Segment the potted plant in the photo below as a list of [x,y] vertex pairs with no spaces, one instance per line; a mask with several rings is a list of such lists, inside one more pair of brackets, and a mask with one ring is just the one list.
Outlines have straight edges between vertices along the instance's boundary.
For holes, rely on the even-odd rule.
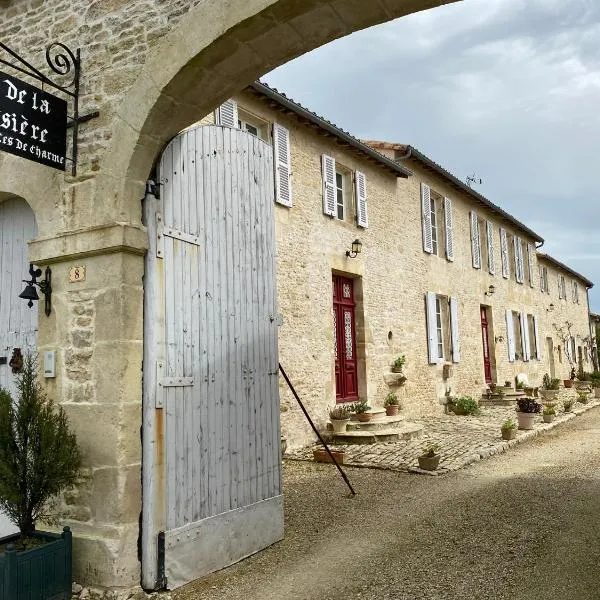
[[554,403],[549,403],[544,405],[542,414],[544,423],[550,423],[554,420],[556,413],[556,408]]
[[581,389],[577,391],[579,403],[580,402],[583,404],[587,404],[589,399],[588,397],[588,393],[587,389]]
[[573,403],[574,403],[574,400],[570,399],[567,399],[563,401],[563,404],[564,412],[571,412]]
[[590,376],[594,393],[594,397],[596,398],[600,398],[600,372],[598,371],[594,371]]
[[422,453],[418,458],[419,467],[423,470],[431,471],[436,470],[439,464],[440,460],[440,453],[439,455],[440,446],[435,443],[429,443],[423,447]]
[[371,420],[372,414],[368,412],[371,408],[366,401],[360,401],[352,405],[352,411],[356,414],[359,421],[363,422],[367,422]]
[[501,429],[501,433],[502,439],[506,440],[510,440],[515,439],[517,431],[517,424],[513,418],[509,418],[502,424]]
[[476,400],[469,396],[462,396],[454,400],[451,406],[451,410],[457,415],[475,415],[479,413],[479,406]]
[[37,379],[37,365],[34,356],[25,354],[22,369],[16,378],[17,398],[13,399],[6,390],[0,389],[0,508],[19,529],[19,533],[0,539],[0,547],[7,549],[0,557],[0,576],[4,581],[4,586],[0,586],[0,600],[15,600],[19,598],[35,598],[41,600],[71,599],[72,582],[72,556],[71,533],[67,526],[60,535],[36,530],[36,521],[55,522],[49,508],[52,498],[79,482],[81,457],[75,436],[70,430],[64,410],[47,398]]
[[400,403],[396,393],[390,392],[386,397],[384,402],[384,406],[386,410],[386,416],[394,416],[398,414],[399,408]]
[[563,382],[565,388],[572,388],[573,386],[574,381],[575,377],[575,371],[574,367],[572,367],[570,372],[569,379],[565,379]]
[[575,387],[577,390],[588,389],[591,387],[591,374],[584,372],[581,363],[580,368],[577,377],[575,381]]
[[541,413],[542,405],[531,398],[527,397],[517,399],[517,417],[519,429],[530,430],[534,428],[534,419],[536,414]]
[[512,388],[512,382],[510,380],[506,380],[504,386],[505,388],[510,389]]
[[394,361],[392,365],[392,372],[397,373],[401,373],[406,362],[406,358],[404,354],[401,356],[397,357]]
[[334,434],[345,433],[347,424],[350,420],[350,407],[346,405],[338,405],[333,408],[329,410],[329,416],[332,426]]
[[520,391],[524,390],[525,384],[522,379],[516,377],[515,389]]
[[545,400],[555,400],[558,394],[559,390],[559,385],[560,381],[557,378],[551,379],[547,372],[543,377],[542,387],[538,390],[541,397]]
[[[316,462],[333,463],[334,461],[328,452],[323,448],[318,447],[313,449],[313,460]],[[339,464],[344,464],[345,452],[343,449],[330,449],[331,454],[335,460]]]

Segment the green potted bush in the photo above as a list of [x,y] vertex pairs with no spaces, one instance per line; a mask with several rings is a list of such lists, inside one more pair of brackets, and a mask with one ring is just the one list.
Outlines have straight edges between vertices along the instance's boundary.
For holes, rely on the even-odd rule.
[[550,423],[554,420],[556,413],[556,405],[553,403],[548,403],[543,406],[542,416],[545,423]]
[[451,409],[456,415],[475,415],[479,413],[479,406],[476,400],[469,396],[462,396],[454,400],[452,404]]
[[539,394],[543,399],[547,401],[551,401],[555,400],[559,392],[559,388],[560,380],[555,378],[550,378],[550,376],[547,372],[543,377],[542,386],[539,390]]
[[517,423],[512,417],[504,421],[501,427],[501,433],[502,439],[507,440],[511,440],[516,437],[517,429]]
[[578,390],[577,391],[578,397],[578,401],[582,403],[583,404],[587,404],[589,400],[588,394],[588,390],[586,389],[580,389]]
[[345,433],[347,425],[350,420],[350,407],[347,405],[340,404],[329,410],[329,417],[332,425],[333,431],[336,434]]
[[49,502],[59,494],[77,483],[80,476],[81,457],[75,436],[70,430],[64,410],[47,398],[37,379],[37,365],[34,356],[25,355],[21,372],[16,376],[17,398],[13,399],[6,390],[0,389],[0,508],[19,529],[19,533],[0,539],[0,546],[6,550],[0,557],[0,576],[4,583],[0,588],[0,600],[16,600],[22,598],[34,598],[38,600],[68,600],[71,596],[72,550],[70,529],[65,527],[62,534],[48,533],[36,530],[36,522],[40,520],[51,523],[56,522],[49,509]]
[[441,456],[439,453],[440,448],[439,444],[433,443],[427,443],[422,450],[422,454],[418,458],[419,467],[423,470],[432,471],[437,469],[440,461]]
[[398,415],[400,403],[396,393],[390,392],[386,397],[384,402],[384,406],[386,410],[386,416],[393,416]]
[[563,406],[564,412],[571,412],[574,401],[573,399],[567,399],[563,401]]
[[532,398],[525,397],[517,399],[517,411],[518,429],[529,430],[534,429],[534,423],[535,415],[540,413],[543,406]]
[[370,421],[372,417],[372,413],[368,412],[371,408],[366,401],[360,401],[353,404],[351,409],[357,416],[358,420],[362,422],[366,422]]
[[392,365],[392,372],[397,373],[401,373],[406,362],[406,358],[404,354],[401,356],[397,357],[394,361]]
[[591,382],[593,389],[595,398],[600,398],[600,371],[594,371],[590,376]]

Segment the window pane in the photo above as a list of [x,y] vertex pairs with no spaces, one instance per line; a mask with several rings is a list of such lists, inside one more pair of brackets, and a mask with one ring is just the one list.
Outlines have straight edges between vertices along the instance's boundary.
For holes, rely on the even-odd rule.
[[342,173],[336,172],[336,192],[337,218],[343,221],[344,217],[344,176]]

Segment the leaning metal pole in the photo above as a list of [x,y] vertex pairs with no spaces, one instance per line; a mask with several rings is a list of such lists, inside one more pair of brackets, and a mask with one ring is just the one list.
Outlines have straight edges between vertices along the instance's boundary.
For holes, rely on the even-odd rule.
[[355,496],[356,494],[348,478],[336,460],[329,447],[314,424],[311,418],[298,395],[280,363],[279,364],[279,368],[285,380],[303,412],[312,428],[332,460],[350,490],[352,496]]

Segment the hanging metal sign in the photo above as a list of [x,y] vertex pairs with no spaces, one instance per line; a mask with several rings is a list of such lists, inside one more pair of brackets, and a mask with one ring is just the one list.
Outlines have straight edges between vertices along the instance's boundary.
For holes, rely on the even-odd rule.
[[20,80],[0,72],[0,150],[64,171],[66,167],[67,103],[68,102]]

